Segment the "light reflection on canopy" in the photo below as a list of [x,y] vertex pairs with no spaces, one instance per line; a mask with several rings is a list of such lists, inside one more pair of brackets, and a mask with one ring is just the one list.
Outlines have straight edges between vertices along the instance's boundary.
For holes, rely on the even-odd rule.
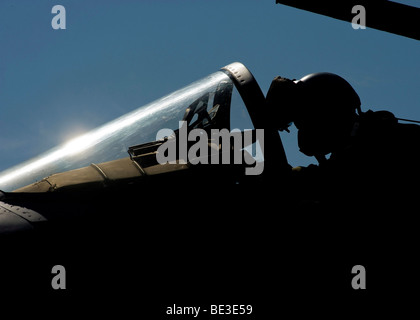
[[102,126],[78,137],[35,158],[0,173],[0,190],[11,191],[37,181],[52,174],[86,166],[92,163],[99,163],[117,159],[128,156],[127,151],[130,146],[155,140],[157,132],[163,128],[176,129],[187,107],[196,99],[207,92],[214,92],[221,81],[231,82],[225,73],[219,71],[184,88],[140,108]]

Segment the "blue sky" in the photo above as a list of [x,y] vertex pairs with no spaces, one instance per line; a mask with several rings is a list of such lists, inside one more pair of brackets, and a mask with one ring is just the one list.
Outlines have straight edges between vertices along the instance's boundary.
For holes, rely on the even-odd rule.
[[420,8],[420,1],[418,0],[393,0],[393,2],[395,2],[411,6],[415,7]]
[[[348,80],[360,95],[363,109],[389,110],[399,117],[420,120],[420,42],[375,30],[353,30],[351,24],[276,4],[274,0],[259,1],[255,0],[185,0],[173,1],[147,0],[95,1],[89,0],[21,1],[1,0],[0,8],[0,171],[28,159],[70,138],[94,128],[203,77],[234,61],[241,61],[251,70],[265,94],[275,75],[291,78],[300,78],[309,73],[324,71],[336,73]],[[307,164],[315,161],[298,152],[295,131],[290,134],[282,134],[289,161],[292,165]],[[53,30],[51,26],[51,8],[58,3],[66,8],[66,30]]]

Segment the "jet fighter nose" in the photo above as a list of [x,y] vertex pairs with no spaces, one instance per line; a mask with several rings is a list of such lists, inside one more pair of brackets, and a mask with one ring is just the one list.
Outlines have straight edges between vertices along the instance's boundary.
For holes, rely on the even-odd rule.
[[[19,231],[26,231],[33,230],[34,228],[33,224],[46,221],[45,217],[34,211],[33,210],[18,206],[8,204],[4,202],[0,201],[0,236]],[[4,193],[0,192],[0,200],[5,197]]]

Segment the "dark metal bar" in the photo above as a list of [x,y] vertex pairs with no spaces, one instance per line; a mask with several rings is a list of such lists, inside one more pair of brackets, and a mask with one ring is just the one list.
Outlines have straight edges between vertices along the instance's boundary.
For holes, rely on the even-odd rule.
[[337,19],[349,22],[351,23],[356,14],[352,13],[352,8],[357,5],[361,5],[365,7],[366,13],[366,27],[372,28],[403,36],[417,40],[420,40],[420,8],[410,6],[390,1],[382,0],[336,0],[334,1],[328,0],[308,1],[296,0],[276,0],[276,3],[294,7],[300,9],[327,16]]

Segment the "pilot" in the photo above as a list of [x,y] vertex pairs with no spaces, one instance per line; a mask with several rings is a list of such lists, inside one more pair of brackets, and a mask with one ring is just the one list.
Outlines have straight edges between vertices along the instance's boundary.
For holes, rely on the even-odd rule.
[[276,122],[271,124],[278,129],[287,131],[292,121],[298,130],[298,145],[301,152],[308,156],[314,156],[319,164],[294,168],[292,176],[297,182],[296,189],[312,201],[330,202],[334,201],[360,202],[391,201],[411,200],[419,177],[420,149],[420,126],[413,124],[401,124],[390,111],[370,111],[362,112],[360,98],[350,84],[340,76],[330,73],[314,73],[306,76],[299,80],[276,77],[272,82],[266,97],[267,106]]

